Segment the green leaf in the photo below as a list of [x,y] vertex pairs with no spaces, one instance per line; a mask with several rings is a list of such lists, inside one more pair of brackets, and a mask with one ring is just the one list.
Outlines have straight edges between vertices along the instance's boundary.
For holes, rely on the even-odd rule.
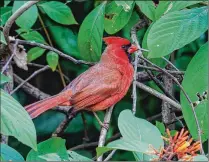
[[44,160],[39,157],[40,156],[42,157],[44,155],[53,153],[57,154],[60,158],[64,160],[68,160],[68,156],[67,151],[65,145],[65,140],[61,138],[55,137],[54,137],[38,144],[38,149],[37,151],[31,150],[28,154],[26,160],[27,161],[42,161]]
[[33,47],[35,48],[31,48],[27,53],[27,61],[30,62],[38,58],[44,54],[45,51],[46,50],[38,47]]
[[124,11],[123,7],[116,4],[116,2],[111,2],[113,3],[108,4],[106,8],[105,15],[104,27],[106,32],[109,34],[113,34],[121,30],[128,22],[132,14],[133,9],[134,5],[134,3],[129,6],[131,7],[128,11]]
[[138,152],[133,152],[134,156],[137,162],[138,161],[151,161],[157,158],[157,156],[153,154],[146,154]]
[[[184,78],[182,85],[184,89],[190,98],[192,102],[194,102],[198,100],[198,98],[196,94],[199,93],[202,95],[205,90],[207,93],[208,87],[208,43],[207,43],[201,47],[195,55],[189,64],[185,73]],[[207,140],[208,138],[208,99],[205,99],[198,104],[196,108],[195,106],[195,111],[199,122],[202,133],[202,140],[203,142]],[[188,127],[191,134],[194,139],[198,139],[198,133],[197,128],[192,110],[192,109],[186,98],[182,92],[181,93],[180,95],[182,108],[183,115]]]
[[10,81],[11,79],[3,74],[1,72],[0,77],[0,83],[1,85],[6,83]]
[[71,10],[68,6],[61,2],[56,1],[53,1],[49,2],[43,3],[39,5],[46,13],[51,19],[61,24],[62,24],[66,25],[77,24],[77,23],[73,15]]
[[7,43],[5,39],[4,35],[2,31],[0,31],[0,42],[6,45],[7,45]]
[[187,7],[201,2],[202,1],[161,1],[156,9],[155,14],[155,18],[156,20],[160,18],[162,16],[170,12],[177,11],[183,9]]
[[1,26],[3,26],[9,18],[11,16],[12,12],[12,7],[3,7],[0,9],[0,13],[1,21],[0,22]]
[[135,1],[115,1],[115,2],[118,6],[122,6],[124,10],[124,11],[128,12],[130,9],[131,11],[132,5],[134,2]]
[[55,22],[51,21],[49,20],[51,19],[47,19],[46,21],[46,25],[47,25],[50,32],[51,37],[52,37],[54,42],[56,43],[57,47],[63,51],[65,53],[69,55],[78,58],[76,59],[81,59],[81,58],[80,54],[78,50],[77,39],[77,35],[73,33],[73,31],[69,28],[68,27],[55,24]]
[[164,143],[161,137],[161,135],[158,129],[152,124],[146,120],[135,117],[130,110],[125,110],[121,112],[118,119],[118,125],[120,132],[122,135],[124,139],[134,140],[142,142],[153,145],[155,149],[160,149],[161,146],[164,146]]
[[47,161],[63,161],[63,159],[61,159],[59,155],[55,153],[48,153],[50,154],[40,155],[39,154],[39,158],[43,159]]
[[19,34],[20,34],[20,36],[26,40],[33,41],[40,43],[46,44],[46,42],[42,35],[38,32],[36,31],[31,31],[23,29],[19,29],[15,31]]
[[[162,68],[164,68],[165,67],[167,63],[161,58],[149,58],[150,61],[155,64],[161,67]],[[144,49],[148,49],[147,42],[147,38],[151,28],[152,28],[152,27],[154,23],[150,24],[150,25],[147,30],[143,38],[142,44],[142,48]],[[145,52],[144,50],[143,55],[146,57],[146,59],[149,54],[149,52]],[[156,86],[155,82],[152,87],[153,89],[154,85],[156,88]],[[169,56],[166,57],[169,59]]]
[[139,152],[147,154],[150,150],[151,151],[148,143],[145,143],[140,141],[140,136],[138,140],[134,139],[128,139],[122,138],[118,140],[116,140],[110,143],[105,147],[99,147],[96,149],[97,153],[97,157],[108,151],[116,149],[124,150],[128,151]]
[[24,159],[21,154],[16,151],[16,150],[5,144],[1,143],[0,145],[1,147],[0,151],[1,149],[1,158],[5,159],[3,160],[6,161],[24,161]]
[[16,138],[24,144],[36,150],[37,149],[36,140],[36,131],[33,123],[30,117],[23,107],[14,99],[8,94],[5,91],[1,90],[1,133],[4,135],[10,136],[14,136]]
[[[38,11],[36,5],[33,5],[20,16],[19,16],[15,22],[16,22],[16,24],[22,28],[26,29],[30,29],[33,26],[37,19],[38,15]],[[12,12],[14,13],[16,11],[23,5],[29,1],[24,1],[20,0],[22,1],[14,1]]]
[[151,20],[155,20],[155,6],[153,1],[136,1],[136,3],[139,7],[142,12]]
[[165,127],[163,123],[156,121],[156,127],[158,128],[162,135],[165,133]]
[[105,7],[106,3],[104,2],[98,6],[92,11],[90,12],[84,20],[80,28],[78,36],[78,45],[81,56],[84,60],[89,61],[93,61],[95,62],[99,60],[101,55],[102,41],[103,34],[104,28],[104,17]]
[[186,10],[172,12],[168,14],[167,14],[161,18],[155,23],[153,25],[149,32],[147,40],[149,52],[149,57],[151,58],[155,58],[167,55],[174,51],[175,50],[180,48],[191,42],[199,37],[207,30],[208,26],[208,18],[207,20],[208,11],[207,7],[200,7],[202,8],[197,8]]
[[58,54],[57,54],[54,52],[51,51],[47,53],[47,58],[46,59],[48,64],[52,70],[53,71],[55,71],[58,64],[59,58]]
[[206,156],[202,155],[197,155],[196,157],[195,155],[192,161],[208,161],[208,158]]
[[94,161],[90,159],[77,153],[73,151],[67,151],[70,156],[70,161]]

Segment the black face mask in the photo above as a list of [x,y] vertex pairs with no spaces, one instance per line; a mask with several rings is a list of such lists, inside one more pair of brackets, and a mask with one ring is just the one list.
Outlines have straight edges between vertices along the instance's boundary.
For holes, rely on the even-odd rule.
[[129,45],[123,45],[122,48],[122,50],[123,48],[129,60],[129,62],[132,62],[132,58],[129,52],[128,51],[128,50],[131,46],[131,44],[127,44]]

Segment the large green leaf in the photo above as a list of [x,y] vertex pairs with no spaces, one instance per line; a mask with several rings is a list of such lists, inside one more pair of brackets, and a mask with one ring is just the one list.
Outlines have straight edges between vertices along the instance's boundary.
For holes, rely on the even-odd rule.
[[33,47],[35,48],[31,48],[27,53],[27,62],[30,62],[38,58],[44,54],[45,51],[46,50],[39,47]]
[[183,9],[187,7],[195,4],[200,3],[200,1],[161,1],[156,9],[155,14],[155,18],[156,20],[160,18],[162,16],[170,12],[177,11]]
[[14,99],[8,94],[5,91],[1,90],[1,132],[3,135],[12,136],[13,136],[23,143],[29,146],[34,149],[36,149],[36,133],[34,125],[30,117],[23,107]]
[[51,19],[61,24],[67,25],[76,24],[77,24],[77,23],[73,15],[71,10],[68,6],[61,2],[56,1],[53,1],[49,2],[43,3],[39,5],[47,14]]
[[0,16],[1,18],[0,25],[3,26],[11,15],[12,13],[12,7],[2,7],[0,10]]
[[[167,63],[161,58],[149,58],[150,61],[155,64],[163,68],[165,67]],[[150,31],[150,30],[152,27],[154,23],[150,24],[150,25],[147,30],[143,38],[142,44],[142,48],[144,49],[148,49],[147,40],[148,35]],[[144,51],[143,54],[146,58],[148,57],[149,53],[149,52]],[[156,87],[156,85],[154,82],[154,86]],[[169,59],[169,56],[166,57]]]
[[[28,10],[27,10],[19,17],[18,18],[16,21],[16,24],[21,27],[26,29],[30,29],[33,26],[37,19],[38,15],[38,11],[36,5],[31,6]],[[22,1],[14,1],[12,12],[14,13],[17,10],[23,5],[29,1],[25,1],[21,0]]]
[[50,154],[40,155],[39,154],[39,158],[43,159],[47,161],[63,161],[63,159],[61,159],[59,155],[56,153],[48,153]]
[[16,151],[16,150],[5,144],[1,143],[0,146],[1,146],[0,151],[1,149],[0,154],[1,152],[1,158],[3,158],[3,161],[24,161],[24,159],[21,154]]
[[118,121],[118,124],[121,135],[122,134],[123,138],[120,139],[112,142],[107,145],[108,146],[102,147],[98,147],[97,150],[97,156],[99,156],[104,153],[111,150],[116,149],[124,150],[128,151],[137,152],[144,154],[147,154],[149,157],[149,152],[154,150],[150,150],[150,145],[152,145],[157,150],[164,146],[164,143],[161,137],[161,135],[158,129],[153,125],[147,121],[136,117],[132,114],[131,110],[125,110],[120,113]]
[[128,139],[122,138],[118,140],[116,140],[110,143],[105,147],[99,147],[96,149],[97,153],[97,156],[99,156],[108,151],[115,149],[126,150],[126,151],[139,152],[147,154],[150,150],[151,151],[148,143],[145,143],[140,141],[140,136],[138,140],[134,139]]
[[118,119],[118,125],[120,132],[122,135],[124,139],[135,140],[149,144],[150,144],[156,148],[156,149],[160,149],[160,147],[164,146],[164,143],[162,137],[161,139],[161,134],[157,128],[152,124],[146,120],[135,117],[131,111],[129,110],[125,110],[121,112]]
[[78,45],[81,56],[84,60],[91,61],[98,61],[101,55],[102,41],[103,34],[104,28],[104,15],[106,2],[104,2],[98,6],[89,14],[87,16],[84,20],[80,28],[80,30],[78,36]]
[[10,81],[11,79],[3,74],[1,72],[0,75],[0,85],[4,84]]
[[155,23],[153,25],[148,35],[147,41],[148,45],[148,49],[150,50],[149,55],[150,58],[155,58],[167,55],[174,51],[175,50],[180,48],[191,42],[199,37],[207,30],[208,26],[208,21],[207,14],[208,16],[208,11],[207,7],[200,7],[202,8],[197,8],[186,10],[172,12],[167,14],[161,18]]
[[69,160],[72,161],[94,161],[90,159],[77,153],[73,151],[67,151],[70,157]]
[[65,145],[65,140],[61,138],[55,137],[54,137],[38,144],[38,149],[37,151],[31,150],[28,154],[26,160],[29,161],[39,161],[44,159],[40,158],[40,156],[42,156],[46,154],[50,154],[53,153],[57,154],[60,158],[64,160],[68,160],[68,156],[67,151]]
[[154,20],[155,20],[155,6],[153,1],[136,1],[136,3],[139,7],[140,9],[149,19]]
[[20,35],[20,36],[26,40],[33,41],[40,43],[46,44],[46,42],[42,35],[38,32],[36,31],[32,31],[23,29],[19,29],[15,31]]
[[78,50],[77,39],[77,35],[69,28],[68,27],[59,25],[49,19],[48,18],[45,22],[48,27],[51,36],[59,49],[60,49],[65,53],[74,57],[81,59],[80,54]]
[[106,8],[105,15],[104,27],[106,32],[109,34],[113,34],[121,30],[128,22],[132,14],[133,9],[134,5],[134,3],[130,4],[130,9],[126,11],[124,11],[123,6],[119,6],[115,3],[117,2],[113,2],[109,4],[108,4]]
[[55,71],[58,64],[59,58],[58,54],[52,51],[51,51],[47,53],[47,58],[46,59],[48,64],[52,70],[53,71]]
[[[189,64],[185,73],[184,79],[182,83],[182,85],[184,89],[189,96],[193,103],[194,102],[198,100],[198,98],[196,94],[199,93],[202,95],[202,93],[208,90],[208,43],[204,44],[195,55]],[[181,102],[183,115],[189,129],[194,139],[198,139],[198,134],[194,116],[191,107],[183,93],[181,91]],[[208,99],[206,99],[201,102],[195,109],[200,126],[203,133],[202,134],[202,140],[205,141],[208,139]]]

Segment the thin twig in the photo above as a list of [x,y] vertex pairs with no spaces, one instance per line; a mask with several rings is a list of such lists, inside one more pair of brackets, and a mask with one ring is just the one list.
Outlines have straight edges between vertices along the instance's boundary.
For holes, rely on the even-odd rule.
[[133,100],[132,111],[135,116],[136,113],[136,105],[137,99],[136,86],[135,82],[137,78],[137,71],[138,57],[138,52],[136,52],[135,55],[134,71],[133,82],[134,80],[133,84],[133,88],[132,93]]
[[135,116],[136,113],[136,107],[137,97],[136,90],[136,86],[135,82],[137,78],[137,74],[138,56],[142,56],[141,46],[139,45],[136,34],[137,34],[137,30],[139,30],[145,26],[147,24],[143,21],[139,21],[137,24],[132,27],[131,32],[131,38],[133,42],[134,43],[135,43],[138,49],[137,53],[136,51],[135,53],[134,68],[133,84],[132,96],[133,100],[132,111]]
[[10,94],[12,94],[18,90],[18,89],[22,87],[22,85],[23,85],[31,79],[42,72],[50,68],[47,66],[44,67],[36,71],[25,80],[23,81],[25,82],[23,82],[14,89]]
[[117,150],[112,150],[112,152],[103,160],[105,161],[109,161],[115,153]]
[[[50,70],[51,68],[47,65],[43,65],[34,63],[27,63],[28,66],[32,66],[40,68],[42,68],[46,66],[48,66]],[[64,79],[68,82],[70,82],[70,79],[68,77],[68,75],[67,77],[64,73],[63,75]],[[60,71],[56,70],[54,71],[58,72]]]
[[[98,145],[98,147],[102,147],[104,146],[107,133],[108,130],[111,117],[114,106],[115,105],[111,106],[108,110],[107,108],[106,113],[104,119],[104,123],[105,123],[107,127],[105,128],[106,127],[102,127],[100,134]],[[96,159],[98,160],[96,161],[102,161],[103,157],[103,155],[102,155]]]
[[147,92],[153,95],[162,100],[166,101],[172,105],[176,108],[177,108],[177,110],[181,111],[181,105],[171,99],[155,90],[139,82],[136,82],[137,88],[138,86],[141,90],[142,89]]
[[144,58],[139,56],[140,58],[141,59],[150,64],[161,71],[162,72],[172,79],[180,88],[184,95],[188,101],[190,105],[191,106],[195,121],[198,131],[198,134],[199,140],[201,144],[201,151],[200,149],[201,154],[204,154],[204,152],[202,144],[201,130],[197,116],[192,102],[190,98],[176,78],[165,70],[154,64],[148,60]]
[[[181,71],[170,61],[164,57],[161,58],[163,59],[172,67],[174,67],[172,68],[179,72]],[[182,75],[181,77],[180,75],[181,79],[182,81],[183,79]],[[174,54],[175,53],[170,54],[173,56]]]
[[51,135],[54,137],[60,136],[65,130],[69,124],[72,119],[76,116],[76,113],[73,113],[69,112],[66,116],[66,117],[57,128],[56,131]]
[[[149,70],[161,72],[162,71],[156,68],[142,65],[137,64],[139,65],[137,66],[144,69],[148,69]],[[166,70],[168,73],[176,75],[184,75],[185,72],[183,71],[176,71],[170,70]]]
[[27,41],[18,39],[18,44],[25,45],[23,44],[28,45],[29,45],[38,47],[52,51],[56,53],[62,57],[71,61],[76,64],[83,64],[90,65],[94,65],[95,63],[88,62],[81,60],[77,60],[74,58],[66,54],[65,54],[62,52],[58,50],[57,49],[50,46],[35,42],[36,41]]

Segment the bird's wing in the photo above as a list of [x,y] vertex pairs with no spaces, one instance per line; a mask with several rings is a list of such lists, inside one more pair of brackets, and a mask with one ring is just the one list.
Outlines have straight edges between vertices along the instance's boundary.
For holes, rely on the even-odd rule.
[[75,90],[75,94],[72,97],[70,101],[74,106],[78,111],[78,109],[82,109],[98,103],[102,101],[120,91],[120,87],[122,79],[122,75],[118,70],[114,69],[110,69],[106,67],[101,66],[98,68],[92,68],[90,71],[78,79],[81,81],[75,81],[74,84],[76,83],[76,85],[71,84],[71,88],[77,88],[77,90]]

